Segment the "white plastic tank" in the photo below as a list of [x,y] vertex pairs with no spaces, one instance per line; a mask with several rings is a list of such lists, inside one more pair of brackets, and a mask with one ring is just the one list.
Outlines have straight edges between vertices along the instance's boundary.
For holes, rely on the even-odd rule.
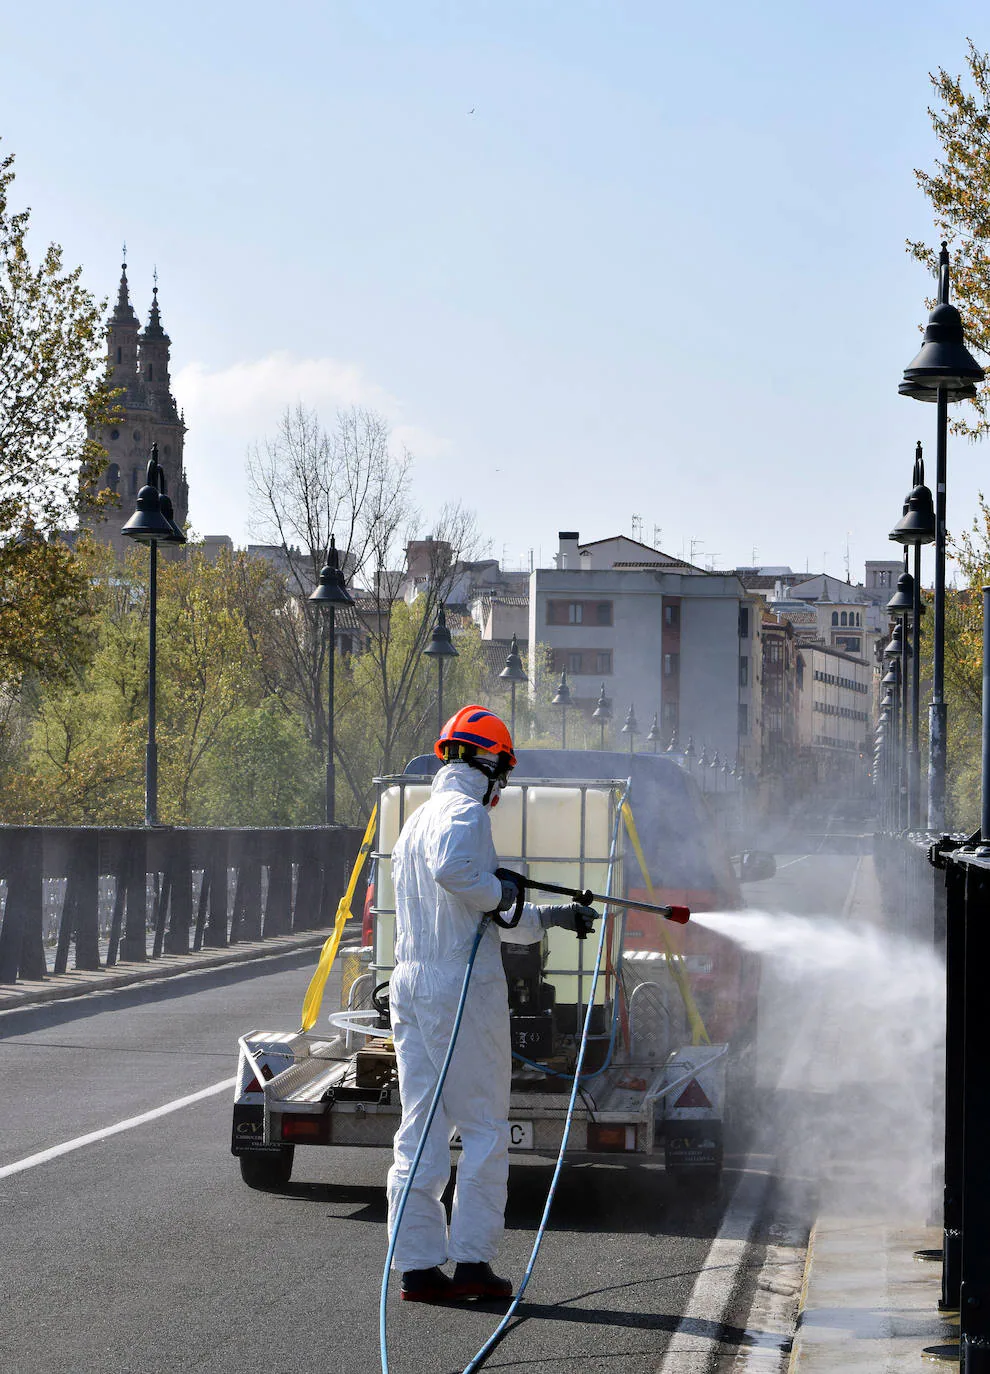
[[[609,880],[609,856],[615,814],[611,787],[595,784],[583,786],[518,783],[507,786],[491,815],[494,841],[500,864],[530,876],[574,889],[606,892]],[[384,979],[394,964],[394,899],[390,855],[402,825],[430,794],[430,788],[420,782],[385,787],[381,795],[375,903],[376,919],[374,967]],[[580,942],[570,932],[554,929],[546,937],[545,977],[555,986],[557,1003],[582,1004],[588,995],[597,937]],[[529,899],[540,905],[567,901],[566,897],[534,892]],[[605,978],[599,980],[595,1002],[605,1001]],[[614,872],[612,890],[620,891],[620,872]]]

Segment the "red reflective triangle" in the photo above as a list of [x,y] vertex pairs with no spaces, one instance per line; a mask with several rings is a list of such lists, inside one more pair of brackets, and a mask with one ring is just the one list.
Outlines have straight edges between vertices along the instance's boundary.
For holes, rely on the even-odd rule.
[[674,1105],[675,1109],[686,1108],[712,1108],[712,1104],[696,1079],[691,1079]]

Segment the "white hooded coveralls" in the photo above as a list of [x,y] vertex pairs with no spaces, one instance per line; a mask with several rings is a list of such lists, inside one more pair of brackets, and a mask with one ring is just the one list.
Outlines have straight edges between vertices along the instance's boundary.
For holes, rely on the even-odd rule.
[[[482,805],[489,779],[465,763],[442,766],[433,782],[430,798],[406,822],[392,852],[392,873],[396,903],[395,967],[390,980],[390,1013],[397,1060],[403,1118],[394,1139],[394,1162],[388,1174],[389,1236],[451,1036],[467,962],[482,914],[497,909],[502,893],[488,810]],[[519,924],[510,931],[489,923],[480,942],[456,1045],[438,1109],[405,1208],[392,1262],[398,1271],[425,1269],[451,1261],[493,1261],[501,1238],[507,1192],[511,1058],[507,989],[499,941],[530,944],[544,935],[537,907],[526,903]],[[449,1138],[457,1129],[462,1145],[449,1234],[441,1198],[450,1176]]]

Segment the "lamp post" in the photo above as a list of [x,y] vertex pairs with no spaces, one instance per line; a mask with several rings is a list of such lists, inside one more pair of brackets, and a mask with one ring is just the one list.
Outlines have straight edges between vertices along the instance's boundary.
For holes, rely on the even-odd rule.
[[516,700],[517,684],[528,682],[528,677],[523,667],[518,647],[517,636],[513,633],[510,647],[505,664],[499,675],[500,679],[507,681],[511,684],[511,703],[510,734],[515,740]]
[[634,738],[639,732],[634,710],[634,706],[631,704],[620,733],[624,733],[628,735],[630,756],[634,749]]
[[592,720],[599,722],[600,732],[600,749],[604,752],[605,730],[612,717],[612,703],[605,693],[605,685],[604,680],[601,685],[600,695],[595,709],[592,713]]
[[912,640],[914,667],[911,683],[911,743],[909,755],[909,826],[919,826],[921,821],[919,728],[920,724],[920,657],[921,617],[925,609],[921,597],[921,547],[936,540],[936,522],[932,493],[924,483],[924,466],[921,442],[916,445],[912,490],[907,497],[902,516],[889,535],[890,539],[914,550],[912,586]]
[[693,769],[696,753],[693,736],[689,735],[687,744],[683,752],[683,763],[685,764],[690,775],[693,776]]
[[335,614],[338,605],[351,605],[355,600],[346,587],[343,573],[340,568],[335,539],[332,534],[325,565],[321,570],[317,586],[308,599],[327,615],[328,663],[327,742],[326,785],[325,813],[327,825],[333,825],[335,817],[334,706],[335,658]]
[[662,738],[657,711],[654,716],[650,729],[647,735],[647,742],[652,745],[652,751],[655,755],[658,751],[658,745]]
[[975,383],[984,379],[984,372],[966,348],[959,310],[949,304],[949,257],[946,242],[942,243],[939,257],[938,302],[930,314],[921,350],[904,371],[899,394],[936,404],[936,517],[932,688],[930,715],[927,825],[930,831],[942,832],[945,822],[946,759],[946,710],[944,698],[944,656],[947,404],[975,396]]
[[566,670],[562,670],[559,683],[551,704],[561,706],[561,749],[566,750],[566,713],[571,700],[571,696],[566,677]]
[[425,655],[436,659],[438,672],[438,713],[437,738],[441,734],[444,722],[443,709],[443,667],[445,659],[459,656],[446,623],[445,608],[442,602],[439,607],[437,622],[432,632],[430,641],[423,651]]
[[150,553],[149,597],[148,698],[148,716],[145,779],[145,825],[158,825],[158,768],[156,732],[157,651],[157,549],[159,543],[186,544],[186,537],[173,521],[171,503],[165,491],[165,481],[158,459],[158,444],[153,444],[147,470],[146,484],[138,493],[135,512],[122,527],[121,534],[138,542],[148,544]]
[[[900,656],[889,659],[887,671],[881,679],[881,685],[888,689],[889,696],[890,714],[889,726],[891,734],[892,752],[894,756],[892,781],[895,800],[893,811],[894,829],[900,829],[902,824],[901,801],[904,795],[904,760],[903,747],[905,735],[901,686],[902,680]],[[905,642],[902,638],[902,650]],[[885,692],[885,702],[888,696]]]

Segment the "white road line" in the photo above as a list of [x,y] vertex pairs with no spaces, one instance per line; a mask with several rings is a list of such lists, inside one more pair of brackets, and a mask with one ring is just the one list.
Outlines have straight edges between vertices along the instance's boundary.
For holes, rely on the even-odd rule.
[[717,1347],[720,1324],[726,1321],[744,1264],[749,1256],[751,1242],[763,1214],[771,1177],[761,1157],[748,1156],[716,1236],[676,1329],[655,1374],[701,1374],[709,1369]]
[[0,1179],[40,1165],[90,1144],[142,1125],[222,1092],[232,1089],[237,1080],[233,1076],[197,1092],[172,1101],[154,1109],[110,1126],[67,1141],[5,1166],[0,1166]]

